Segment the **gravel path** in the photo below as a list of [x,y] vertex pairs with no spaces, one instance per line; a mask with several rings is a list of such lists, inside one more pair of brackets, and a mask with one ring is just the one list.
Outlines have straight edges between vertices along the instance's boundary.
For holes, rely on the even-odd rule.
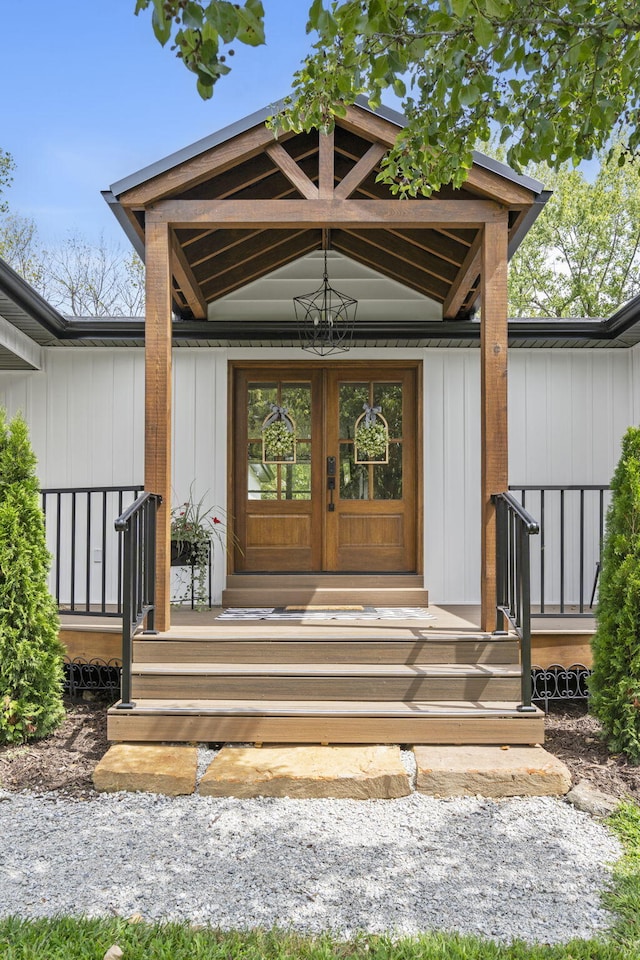
[[415,794],[397,801],[177,798],[137,794],[102,795],[90,802],[63,799],[55,795],[3,794],[0,806],[0,915],[44,916],[58,913],[129,916],[137,912],[146,920],[175,919],[229,928],[279,925],[310,933],[331,930],[347,937],[359,930],[410,935],[430,930],[470,932],[501,941],[558,942],[591,935],[607,926],[609,916],[599,907],[599,894],[609,881],[606,865],[621,853],[604,827],[560,800],[545,798],[492,801],[479,798],[439,800]]

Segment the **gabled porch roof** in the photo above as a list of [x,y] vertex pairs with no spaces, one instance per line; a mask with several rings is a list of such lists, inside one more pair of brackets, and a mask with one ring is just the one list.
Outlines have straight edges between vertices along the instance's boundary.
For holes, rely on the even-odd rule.
[[[276,140],[264,121],[282,106],[277,103],[118,182],[103,194],[140,255],[144,257],[147,214],[162,209],[172,222],[172,294],[176,315],[184,321],[210,319],[210,306],[231,293],[310,252],[328,247],[401,283],[435,302],[444,320],[466,320],[472,315],[479,297],[481,236],[487,201],[508,212],[509,254],[513,253],[549,196],[542,184],[476,152],[467,183],[459,190],[444,188],[430,198],[407,199],[401,223],[392,209],[397,203],[387,186],[376,182],[382,159],[404,126],[404,117],[385,108],[374,113],[362,102],[349,108],[332,135],[286,133]],[[389,202],[386,221],[369,222],[368,201]],[[436,219],[441,200],[459,202],[460,215]],[[224,320],[224,309],[217,311],[216,323]],[[255,201],[260,201],[260,220],[255,212]]]

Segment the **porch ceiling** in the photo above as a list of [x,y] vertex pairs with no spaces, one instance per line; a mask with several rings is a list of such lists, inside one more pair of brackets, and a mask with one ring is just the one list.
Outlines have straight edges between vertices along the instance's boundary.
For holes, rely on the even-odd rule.
[[362,106],[353,106],[338,123],[334,135],[286,134],[277,142],[263,124],[269,112],[260,113],[113,186],[105,196],[136,247],[143,255],[147,217],[164,217],[172,226],[172,290],[176,313],[184,320],[206,320],[210,304],[312,251],[328,247],[441,304],[443,319],[464,320],[472,314],[479,294],[482,221],[493,209],[508,209],[510,253],[514,250],[547,198],[540,184],[478,154],[463,190],[444,189],[430,198],[409,199],[399,204],[387,186],[376,182],[382,159],[402,128],[403,118],[386,110],[379,115]]

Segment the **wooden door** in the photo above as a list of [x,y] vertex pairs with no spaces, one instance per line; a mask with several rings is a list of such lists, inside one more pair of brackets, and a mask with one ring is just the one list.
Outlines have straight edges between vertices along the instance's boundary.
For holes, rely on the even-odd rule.
[[[236,572],[409,572],[417,570],[418,515],[420,475],[417,452],[417,364],[318,363],[234,365],[233,476],[233,510],[238,546],[233,560]],[[274,406],[285,409],[295,428],[295,452],[278,459],[264,455],[262,429]],[[369,461],[355,448],[355,429],[365,405],[379,409],[378,419],[388,423],[389,447]]]
[[[419,482],[416,453],[415,367],[402,369],[384,366],[353,369],[343,366],[327,370],[326,440],[327,456],[336,457],[336,489],[326,494],[328,508],[325,513],[325,569],[333,571],[409,572],[416,570],[416,487]],[[355,441],[356,423],[361,422],[367,407],[376,411],[376,421],[388,425],[388,443],[385,451],[372,455],[359,450]]]

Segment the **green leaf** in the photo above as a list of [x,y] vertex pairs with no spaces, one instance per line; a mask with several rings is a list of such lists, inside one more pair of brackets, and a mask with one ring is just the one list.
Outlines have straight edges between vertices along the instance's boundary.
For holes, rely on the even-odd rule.
[[323,12],[324,14],[323,0],[314,0],[309,11],[307,27],[307,34],[313,30],[319,31],[320,27],[319,26]]
[[475,19],[473,30],[475,38],[481,47],[486,48],[490,46],[495,37],[493,26],[484,16],[479,13]]
[[463,105],[467,106],[473,103],[478,99],[480,92],[478,87],[474,84],[468,84],[460,89],[459,96],[460,101]]
[[510,3],[509,3],[504,0],[485,0],[485,10],[489,17],[502,18],[509,14],[511,7]]
[[451,7],[454,15],[462,19],[465,17],[470,6],[470,0],[451,0]]
[[237,9],[238,25],[237,36],[238,40],[250,46],[256,46],[265,44],[264,23],[260,13],[262,10],[262,4],[251,0],[247,0],[245,7]]
[[213,84],[206,84],[198,79],[197,82],[197,89],[198,93],[203,100],[207,100],[211,98],[213,94]]
[[155,8],[152,13],[152,25],[155,37],[163,47],[171,36],[171,21],[168,21],[164,15],[164,10],[159,17],[157,11]]
[[[227,44],[237,36],[239,24],[238,12],[233,4],[228,2],[218,4],[215,25],[223,41]],[[210,21],[214,23],[213,16]]]
[[195,2],[188,2],[182,13],[182,21],[184,25],[197,29],[203,26],[204,12],[200,4]]

